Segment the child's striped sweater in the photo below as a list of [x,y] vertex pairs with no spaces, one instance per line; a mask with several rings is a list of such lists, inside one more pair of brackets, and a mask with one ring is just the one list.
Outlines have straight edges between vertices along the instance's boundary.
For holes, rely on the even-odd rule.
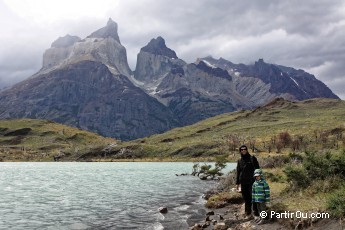
[[252,202],[257,202],[261,203],[266,202],[270,202],[270,189],[268,184],[265,180],[261,178],[260,180],[257,180],[253,183],[252,188]]

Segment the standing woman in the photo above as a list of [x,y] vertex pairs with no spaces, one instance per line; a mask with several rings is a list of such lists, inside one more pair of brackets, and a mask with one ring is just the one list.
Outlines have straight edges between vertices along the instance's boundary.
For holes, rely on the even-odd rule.
[[[255,168],[256,169],[260,169],[258,161],[256,157],[249,154],[248,149],[246,145],[241,145],[243,146],[240,146],[239,150],[241,154],[241,159],[238,160],[237,165],[237,170],[236,185],[237,191],[241,191],[242,193],[242,198],[244,199],[245,203],[245,214],[247,219],[251,218],[252,206],[252,187],[254,180],[253,176]],[[258,208],[253,206],[253,208],[254,216],[258,216],[259,214],[257,209]]]

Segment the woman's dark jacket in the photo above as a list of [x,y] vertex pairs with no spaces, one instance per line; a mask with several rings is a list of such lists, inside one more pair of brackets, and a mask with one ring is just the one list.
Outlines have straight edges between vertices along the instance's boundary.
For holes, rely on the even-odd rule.
[[251,155],[248,153],[244,155],[241,155],[241,159],[238,160],[237,165],[237,171],[236,184],[252,184],[254,181],[254,177],[253,177],[255,168],[256,169],[260,169],[258,161],[256,157]]

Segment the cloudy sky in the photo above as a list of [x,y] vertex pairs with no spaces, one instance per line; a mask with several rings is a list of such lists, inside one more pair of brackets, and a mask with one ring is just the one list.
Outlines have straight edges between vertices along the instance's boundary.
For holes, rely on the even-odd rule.
[[196,58],[211,55],[216,58],[222,57],[235,63],[252,64],[261,57],[268,63],[279,64],[305,70],[313,74],[341,98],[345,100],[345,0],[240,0],[139,0],[99,0],[95,1],[83,0],[0,0],[0,89],[31,76],[41,68],[43,52],[50,47],[51,43],[59,37],[68,34],[83,38],[105,25],[110,17],[118,24],[121,43],[126,47],[128,59],[131,69],[135,68],[136,56],[141,47],[145,46],[151,39],[161,35],[165,40],[168,47],[176,51],[178,57],[188,62],[194,62]]

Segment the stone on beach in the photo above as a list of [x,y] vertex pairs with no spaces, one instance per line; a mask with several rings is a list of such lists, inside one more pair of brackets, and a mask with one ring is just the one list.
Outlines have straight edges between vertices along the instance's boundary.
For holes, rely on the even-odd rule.
[[211,216],[209,215],[214,215],[215,214],[214,211],[209,211],[211,212],[207,212],[206,215]]
[[159,210],[160,213],[165,214],[169,211],[168,210],[166,207],[160,207]]

